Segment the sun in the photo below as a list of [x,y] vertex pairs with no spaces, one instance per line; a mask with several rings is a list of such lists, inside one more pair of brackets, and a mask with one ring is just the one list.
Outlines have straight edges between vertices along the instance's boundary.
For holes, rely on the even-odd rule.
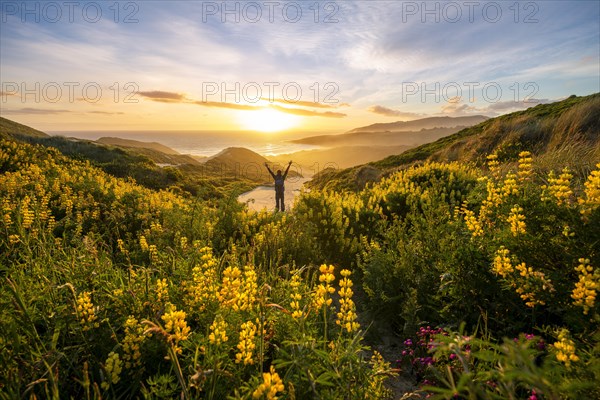
[[301,119],[299,116],[292,115],[280,112],[276,110],[265,108],[265,109],[254,111],[242,111],[239,118],[241,124],[245,129],[263,132],[276,132],[289,129],[299,124]]

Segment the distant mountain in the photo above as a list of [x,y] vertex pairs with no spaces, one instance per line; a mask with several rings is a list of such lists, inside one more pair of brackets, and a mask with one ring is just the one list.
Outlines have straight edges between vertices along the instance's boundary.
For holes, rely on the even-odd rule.
[[324,146],[399,146],[415,146],[430,142],[457,132],[464,128],[478,124],[489,118],[482,116],[471,116],[467,117],[431,117],[407,122],[401,121],[389,123],[379,123],[351,130],[343,134],[314,136],[293,140],[294,143]]
[[324,149],[306,150],[295,152],[291,154],[286,154],[269,157],[271,160],[278,162],[283,165],[291,159],[294,163],[299,165],[304,176],[311,176],[328,167],[341,168],[347,168],[361,164],[378,160],[393,154],[398,154],[410,148],[409,146],[396,146],[391,145],[387,146],[343,146]]
[[205,164],[217,164],[224,165],[229,169],[234,169],[238,165],[242,166],[250,164],[255,164],[261,166],[266,162],[270,162],[268,159],[253,151],[246,148],[236,147],[231,147],[223,150],[217,154],[208,158],[205,162]]
[[0,136],[14,135],[15,134],[28,136],[33,137],[46,137],[50,136],[45,133],[30,127],[2,117],[0,117]]
[[397,170],[425,160],[471,162],[481,165],[485,163],[487,155],[494,153],[498,154],[501,161],[510,162],[517,159],[519,152],[526,150],[533,153],[537,165],[547,169],[569,166],[577,176],[587,175],[600,160],[600,92],[592,95],[582,97],[572,96],[564,100],[547,104],[540,104],[531,108],[490,119],[451,135],[375,162],[351,168],[325,171],[314,178],[310,183],[311,187],[335,190],[360,190],[368,183],[379,179]]
[[465,128],[465,126],[459,126],[455,127],[435,128],[428,129],[424,128],[420,131],[396,131],[392,132],[388,131],[377,132],[365,131],[356,131],[349,133],[334,135],[325,135],[308,137],[295,140],[291,142],[302,144],[322,146],[326,147],[347,146],[397,146],[412,147],[433,141],[445,136],[451,135]]
[[418,131],[422,129],[443,128],[451,128],[460,126],[467,127],[483,122],[489,118],[481,115],[477,115],[473,116],[453,117],[446,116],[440,117],[431,117],[408,121],[399,121],[388,123],[377,123],[363,127],[355,128],[347,133],[358,132],[383,132],[388,131],[392,132],[405,131]]
[[103,137],[97,140],[98,143],[106,144],[123,147],[138,148],[143,148],[150,149],[161,152],[167,154],[175,155],[179,155],[180,153],[173,149],[162,144],[155,142],[146,142],[128,139],[124,139],[116,137]]

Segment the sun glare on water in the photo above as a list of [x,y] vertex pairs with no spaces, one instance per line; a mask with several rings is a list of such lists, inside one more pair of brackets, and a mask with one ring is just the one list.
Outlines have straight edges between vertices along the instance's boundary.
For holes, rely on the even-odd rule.
[[240,122],[244,129],[265,132],[277,132],[292,128],[300,123],[300,117],[280,112],[269,108],[256,111],[245,111],[240,114]]

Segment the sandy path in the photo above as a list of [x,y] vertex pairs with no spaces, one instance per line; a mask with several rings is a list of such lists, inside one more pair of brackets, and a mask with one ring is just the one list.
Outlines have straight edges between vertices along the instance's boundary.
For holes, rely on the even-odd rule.
[[[275,191],[273,186],[259,186],[251,191],[241,194],[237,200],[243,203],[247,203],[250,210],[259,211],[265,208],[270,211],[275,209]],[[311,179],[309,178],[288,178],[285,183],[285,188],[284,201],[286,210],[291,209],[293,205],[295,197],[299,195],[303,184]]]

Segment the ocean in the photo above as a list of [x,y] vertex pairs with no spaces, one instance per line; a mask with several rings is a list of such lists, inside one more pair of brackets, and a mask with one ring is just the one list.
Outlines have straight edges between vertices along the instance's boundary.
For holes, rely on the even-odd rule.
[[272,156],[319,148],[318,146],[291,143],[292,139],[323,134],[327,134],[332,132],[301,132],[273,134],[249,131],[54,131],[49,134],[91,140],[96,140],[102,137],[115,137],[146,142],[157,142],[167,146],[183,154],[202,156],[212,156],[229,147],[244,147],[254,151],[264,156]]

